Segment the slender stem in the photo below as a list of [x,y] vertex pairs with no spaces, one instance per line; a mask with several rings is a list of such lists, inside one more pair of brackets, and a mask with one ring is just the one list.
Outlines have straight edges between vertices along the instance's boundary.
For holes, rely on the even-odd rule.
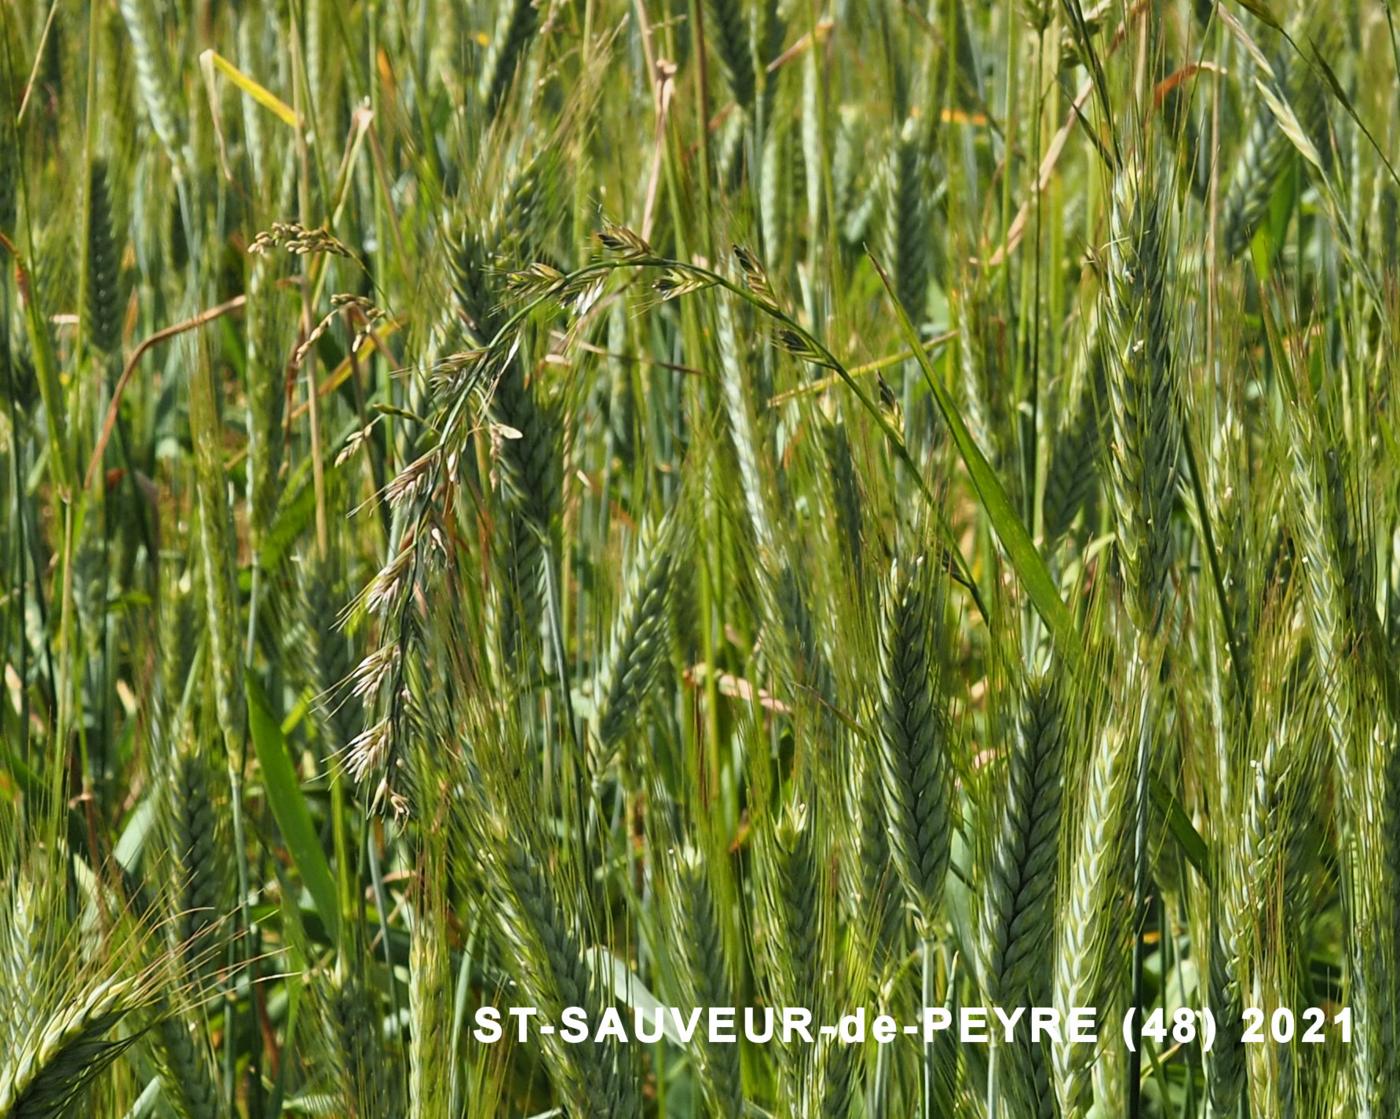
[[[925,1031],[922,1050],[922,1119],[934,1119],[935,1106],[933,1042]],[[934,939],[926,936],[921,942],[920,949],[921,977],[921,1021],[934,1002]]]
[[562,714],[571,749],[570,766],[573,778],[575,805],[575,824],[581,845],[586,843],[587,834],[584,816],[586,802],[584,777],[586,764],[572,703],[570,678],[563,637],[562,609],[553,547],[545,546],[544,551],[544,578],[549,634],[559,687]]
[[867,1091],[866,1106],[866,1115],[871,1119],[884,1119],[890,1072],[889,1057],[889,1045],[879,1044],[876,1051],[876,1063],[870,1086]]
[[1203,546],[1212,578],[1212,584],[1221,617],[1223,630],[1230,653],[1232,673],[1241,699],[1245,697],[1246,689],[1244,666],[1229,609],[1222,571],[1214,538],[1201,475],[1190,432],[1186,431],[1182,435],[1194,499],[1201,528]]
[[986,1107],[988,1119],[997,1119],[999,1108],[998,1081],[998,1056],[1001,1045],[1000,1041],[994,1039],[989,1047]]
[[388,921],[390,912],[389,901],[375,840],[375,828],[367,820],[364,836],[364,845],[367,856],[372,888],[374,893],[376,910],[384,959],[393,1020],[399,1020],[400,1010],[398,987],[395,978]]
[[1135,801],[1134,878],[1134,931],[1132,961],[1132,1005],[1135,1025],[1139,1033],[1138,1043],[1131,1047],[1128,1057],[1127,1119],[1138,1119],[1141,1113],[1141,1089],[1144,938],[1147,920],[1147,852],[1149,805],[1150,731],[1150,701],[1151,681],[1148,674],[1148,659],[1145,655],[1145,641],[1139,640],[1133,669],[1140,691],[1140,710]]
[[[249,928],[248,900],[250,895],[250,880],[242,799],[242,749],[237,760],[231,741],[227,750],[231,813],[234,838],[239,895],[236,908],[235,936],[231,939],[228,950],[230,963],[235,965],[247,962],[247,947],[245,941]],[[238,1032],[235,1026],[237,1007],[237,979],[231,975],[224,990],[225,1030],[224,1061],[227,1108],[229,1114],[236,1114],[237,1082],[234,1072]],[[255,980],[256,973],[249,975]]]

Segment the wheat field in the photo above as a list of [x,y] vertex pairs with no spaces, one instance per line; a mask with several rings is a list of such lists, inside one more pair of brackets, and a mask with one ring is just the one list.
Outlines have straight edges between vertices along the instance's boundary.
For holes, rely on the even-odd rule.
[[[0,1117],[746,1119],[1387,1119],[1400,1113],[1400,43],[1389,0],[1004,0],[91,0],[7,0],[0,26]],[[851,1039],[820,1027],[884,1016],[894,1032]]]

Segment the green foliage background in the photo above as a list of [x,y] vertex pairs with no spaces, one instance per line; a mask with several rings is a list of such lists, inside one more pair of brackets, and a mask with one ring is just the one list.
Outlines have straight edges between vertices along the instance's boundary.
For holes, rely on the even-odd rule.
[[[1310,4],[819,0],[95,0],[10,0],[0,23],[0,1116],[582,1116],[1388,1117],[1400,1109],[1400,399],[1394,390],[1400,301],[1400,49],[1388,0]],[[806,1006],[823,1022],[858,1007],[915,1022],[921,1006],[1097,1006],[1099,1046],[641,1043],[476,1042],[470,1025],[482,1004],[631,1009],[665,1005]],[[1214,1016],[1214,1046],[1168,1032],[1128,1053],[1116,1023],[1185,1008]],[[1278,1023],[1319,1008],[1322,1040],[1240,1042],[1247,1007]]]

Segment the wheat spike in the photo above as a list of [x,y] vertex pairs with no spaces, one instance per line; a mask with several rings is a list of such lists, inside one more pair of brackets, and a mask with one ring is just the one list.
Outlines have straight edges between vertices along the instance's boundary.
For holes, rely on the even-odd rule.
[[[1075,827],[1068,837],[1070,858],[1066,869],[1057,934],[1054,1005],[1063,1011],[1076,1006],[1103,1006],[1103,998],[1120,977],[1110,974],[1119,940],[1126,934],[1126,893],[1124,845],[1128,838],[1134,774],[1134,753],[1120,723],[1113,721],[1093,734],[1091,758],[1083,778],[1082,802]],[[1092,1046],[1055,1045],[1052,1056],[1056,1093],[1064,1119],[1080,1119],[1088,1113],[1094,1057]]]
[[496,26],[481,73],[479,93],[489,113],[496,113],[514,78],[522,57],[526,52],[538,22],[538,11],[533,0],[501,0]]
[[[1267,216],[1271,198],[1294,153],[1294,146],[1267,104],[1255,103],[1252,123],[1235,163],[1224,205],[1224,248],[1227,256],[1234,259],[1243,253]],[[1316,129],[1324,108],[1319,85],[1309,77],[1305,67],[1290,48],[1284,48],[1270,61],[1274,71],[1272,78],[1264,78],[1283,104],[1291,105],[1301,124],[1310,132]]]
[[617,613],[605,669],[597,687],[601,703],[598,735],[605,757],[611,754],[637,717],[663,663],[667,633],[668,603],[672,582],[671,534],[663,527],[646,524],[640,532],[622,600]]
[[705,0],[704,11],[706,27],[710,34],[718,58],[736,103],[744,110],[753,108],[755,94],[754,55],[749,38],[748,23],[741,0]]
[[1072,388],[1066,415],[1052,440],[1046,473],[1043,506],[1043,532],[1047,546],[1051,546],[1067,533],[1079,512],[1088,504],[1097,484],[1107,425],[1104,405],[1107,389],[1105,360],[1101,348],[1100,313],[1094,306],[1082,343],[1082,367]]
[[200,1023],[188,1021],[184,1015],[167,1005],[158,1007],[158,1019],[155,1030],[160,1056],[158,1061],[166,1100],[181,1119],[217,1119],[222,1111]]
[[[490,856],[502,936],[514,949],[514,964],[519,970],[522,987],[541,1011],[555,1017],[567,1006],[585,1007],[596,1020],[599,1003],[578,938],[566,923],[550,881],[550,876],[515,837],[497,834]],[[606,1045],[571,1046],[546,1039],[545,1054],[561,1086],[566,1086],[572,1106],[579,1115],[602,1119],[629,1119],[639,1114],[639,1104],[627,1066],[616,1064]]]
[[273,265],[266,257],[253,255],[248,270],[247,349],[247,395],[246,416],[248,434],[247,486],[250,528],[254,547],[259,549],[274,517],[281,490],[281,471],[284,439],[282,430],[286,395],[286,354],[279,348],[285,344],[281,331],[286,325],[279,294],[273,283]]
[[154,132],[169,159],[179,167],[183,159],[183,145],[182,130],[177,118],[178,103],[164,37],[158,14],[151,0],[120,0],[120,6],[132,44],[137,76],[137,84]]
[[164,786],[164,820],[172,862],[173,937],[192,969],[206,975],[216,961],[207,938],[227,913],[230,877],[227,860],[223,809],[216,798],[214,771],[201,747],[187,735],[176,744],[168,764],[169,774]]
[[938,672],[933,648],[934,602],[927,563],[921,557],[901,565],[896,563],[886,584],[881,622],[877,729],[886,818],[892,855],[906,894],[924,936],[929,936],[939,914],[951,851],[951,769],[947,753],[947,730],[937,690]]
[[0,1116],[4,1119],[35,1119],[66,1114],[93,1081],[135,1040],[135,1036],[111,1041],[108,1036],[116,1025],[136,1006],[136,986],[132,980],[112,978],[96,984],[82,996],[33,1025],[0,1067]]
[[1119,552],[1128,588],[1128,609],[1139,634],[1157,633],[1164,615],[1168,571],[1171,558],[1171,517],[1178,485],[1182,440],[1170,289],[1170,263],[1173,246],[1166,205],[1149,170],[1126,168],[1114,190],[1108,297],[1104,313],[1111,343],[1108,377],[1112,433],[1111,474]]
[[1026,684],[1020,728],[1008,756],[1004,792],[989,865],[983,913],[984,988],[994,1004],[1015,1005],[1017,999],[1029,995],[1034,1000],[1049,991],[1040,989],[1052,959],[1054,885],[1057,878],[1065,724],[1060,697],[1050,681],[1042,677]]
[[120,346],[122,301],[119,286],[119,248],[112,213],[106,164],[94,160],[89,177],[89,217],[87,235],[87,323],[91,344],[104,354],[114,355]]
[[[675,924],[674,935],[683,963],[688,991],[695,1006],[732,1006],[733,984],[725,969],[726,952],[718,915],[703,861],[694,849],[688,849],[679,856],[672,917]],[[696,1051],[707,1101],[714,1114],[725,1119],[738,1119],[743,1113],[743,1094],[739,1055],[735,1046],[711,1043],[703,1037]]]

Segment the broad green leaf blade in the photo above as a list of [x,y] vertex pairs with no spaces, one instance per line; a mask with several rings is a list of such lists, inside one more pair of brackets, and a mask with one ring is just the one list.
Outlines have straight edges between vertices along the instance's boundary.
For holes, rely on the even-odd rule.
[[250,732],[263,776],[267,798],[284,840],[310,894],[315,907],[336,944],[340,938],[336,887],[327,859],[318,839],[277,719],[261,687],[253,676],[246,675],[246,686]]

